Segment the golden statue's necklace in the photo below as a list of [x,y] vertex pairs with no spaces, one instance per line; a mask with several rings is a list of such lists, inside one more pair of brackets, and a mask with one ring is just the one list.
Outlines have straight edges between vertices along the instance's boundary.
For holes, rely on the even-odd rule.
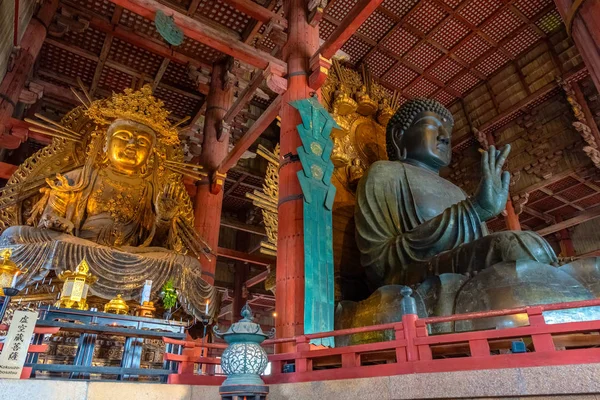
[[109,213],[114,219],[116,223],[128,223],[138,216],[140,210],[146,203],[144,199],[147,186],[143,179],[122,179],[126,177],[108,169],[102,169],[99,173],[99,184],[93,194],[93,200],[99,207],[98,211]]

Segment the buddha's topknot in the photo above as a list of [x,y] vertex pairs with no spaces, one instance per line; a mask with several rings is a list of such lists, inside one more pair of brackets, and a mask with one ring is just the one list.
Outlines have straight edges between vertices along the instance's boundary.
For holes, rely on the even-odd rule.
[[[454,125],[454,120],[452,115],[449,110],[436,100],[423,98],[416,98],[408,101],[398,109],[388,123],[386,131],[386,148],[389,160],[394,161],[398,161],[398,152],[395,144],[397,144],[404,133],[412,124],[416,116],[420,113],[429,111],[434,112],[450,121],[451,125]],[[393,127],[401,123],[401,127],[394,133]]]

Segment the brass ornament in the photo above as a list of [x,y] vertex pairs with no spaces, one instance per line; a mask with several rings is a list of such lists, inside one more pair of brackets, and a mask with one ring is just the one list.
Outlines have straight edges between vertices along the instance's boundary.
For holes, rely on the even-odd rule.
[[89,265],[85,259],[83,259],[74,271],[66,270],[58,275],[58,279],[64,282],[60,299],[56,302],[56,307],[83,310],[87,310],[89,307],[86,301],[90,286],[96,282],[98,278],[89,272],[90,268]]
[[253,193],[247,193],[245,196],[253,200],[253,204],[261,209],[262,213],[268,240],[261,242],[260,252],[263,254],[277,256],[278,210],[279,156],[279,145],[278,143],[273,152],[270,151],[260,144],[257,153],[268,161],[267,171],[262,191],[255,190]]
[[121,315],[127,315],[129,311],[129,307],[126,302],[122,298],[123,295],[119,294],[104,306],[104,312],[116,314]]
[[331,159],[335,167],[334,175],[338,190],[341,185],[345,190],[353,195],[357,181],[373,162],[387,159],[385,147],[385,127],[399,105],[400,101],[399,93],[390,94],[380,85],[374,82],[370,73],[367,68],[361,69],[361,73],[342,66],[338,60],[334,59],[332,68],[325,83],[322,88],[322,102],[324,106],[331,114],[342,130],[333,130],[332,137],[334,147],[331,155]]

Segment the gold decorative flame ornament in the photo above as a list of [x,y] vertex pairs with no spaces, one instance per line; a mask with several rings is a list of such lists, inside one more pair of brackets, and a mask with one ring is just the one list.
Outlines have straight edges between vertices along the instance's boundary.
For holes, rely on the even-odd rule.
[[104,310],[105,313],[110,313],[122,315],[127,315],[129,311],[129,307],[123,299],[121,294],[118,294],[117,297],[113,298],[110,302],[105,305]]
[[97,277],[92,275],[89,271],[89,266],[86,260],[84,258],[74,271],[67,270],[58,275],[59,280],[64,282],[60,300],[57,302],[56,306],[62,308],[66,308],[82,310],[88,310],[88,305],[86,301],[90,285],[96,282]]

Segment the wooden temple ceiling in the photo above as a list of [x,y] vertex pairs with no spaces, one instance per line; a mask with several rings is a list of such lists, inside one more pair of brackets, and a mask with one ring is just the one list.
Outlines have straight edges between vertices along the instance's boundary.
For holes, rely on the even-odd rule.
[[[491,134],[499,145],[510,143],[514,149],[509,164],[515,180],[511,193],[524,227],[543,232],[554,231],[556,224],[588,219],[600,213],[595,207],[600,199],[597,169],[581,150],[585,142],[572,125],[574,115],[556,78],[561,77],[578,86],[588,101],[592,118],[600,123],[600,97],[589,80],[580,56],[567,34],[552,0],[384,0],[341,48],[351,66],[367,65],[377,81],[387,89],[401,93],[402,101],[414,97],[435,98],[450,108],[456,120],[453,142],[455,158],[449,177],[468,191],[477,183],[478,146],[477,135]],[[26,112],[43,112],[57,120],[72,107],[74,99],[62,88],[73,85],[79,76],[97,97],[144,83],[151,83],[176,120],[191,115],[194,124],[190,145],[193,151],[201,139],[203,106],[208,89],[212,62],[224,59],[227,55],[187,36],[178,47],[168,45],[157,32],[152,21],[115,4],[127,0],[60,0],[59,10],[37,61],[31,82],[45,86],[44,96]],[[162,5],[271,56],[280,57],[286,33],[281,0],[254,0],[256,7],[249,7],[250,0],[161,0]],[[262,186],[262,177],[254,171],[240,168],[230,171],[224,187],[224,209],[233,213],[252,211],[252,206],[244,194]],[[232,124],[234,141],[243,135],[276,96],[264,84]],[[329,38],[356,4],[364,4],[365,0],[330,0],[320,23],[320,35],[323,42]],[[238,61],[233,68],[238,96],[251,81],[254,67]],[[488,224],[493,231],[507,229],[501,216]]]

